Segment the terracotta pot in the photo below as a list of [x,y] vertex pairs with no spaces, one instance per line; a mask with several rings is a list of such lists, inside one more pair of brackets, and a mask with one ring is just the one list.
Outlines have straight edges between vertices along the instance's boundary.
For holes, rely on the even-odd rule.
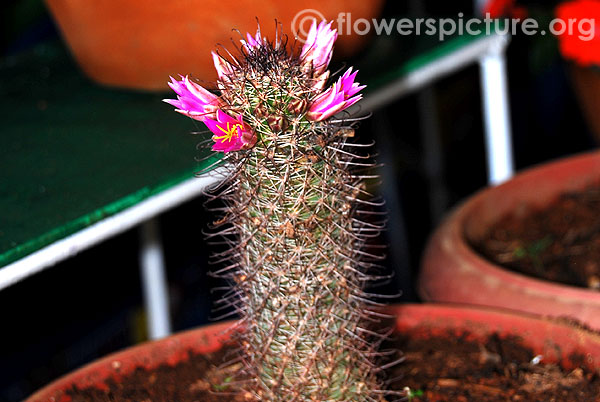
[[570,68],[571,79],[580,105],[582,109],[588,125],[594,136],[596,143],[600,144],[600,72],[597,68],[589,67],[582,67],[573,63]]
[[[276,0],[168,0],[98,0],[92,1],[70,0],[45,0],[68,44],[85,73],[98,82],[106,85],[147,90],[165,90],[169,75],[192,73],[198,79],[209,81],[216,79],[210,52],[219,44],[232,48],[232,40],[239,45],[240,35],[234,28],[243,33],[256,31],[256,17],[260,22],[263,33],[268,37],[274,38],[275,20],[282,23],[283,32],[293,41],[293,35],[291,25],[295,15],[305,9],[315,9],[329,20],[336,20],[339,12],[351,13],[351,20],[376,17],[381,9],[384,0],[334,0],[330,1],[308,0],[301,2],[284,2]],[[336,56],[346,56],[360,48],[368,37],[357,35],[341,35],[336,45]],[[309,11],[302,16],[315,15]],[[308,31],[308,23],[301,26]],[[302,21],[301,16],[296,22]]]
[[[497,332],[500,337],[515,335],[522,339],[524,345],[532,349],[534,353],[544,355],[544,362],[561,362],[566,369],[574,368],[568,358],[573,353],[586,356],[585,363],[590,370],[600,370],[600,335],[553,320],[536,318],[531,316],[491,310],[438,305],[402,305],[389,307],[389,312],[397,316],[396,329],[414,337],[427,337],[433,335],[443,335],[449,332],[469,332],[472,339],[484,339],[493,332]],[[98,386],[111,377],[117,379],[131,372],[137,367],[142,366],[148,368],[155,367],[165,362],[173,365],[184,357],[189,349],[202,353],[215,352],[228,340],[223,334],[232,323],[224,323],[182,333],[159,341],[147,343],[109,356],[86,366],[60,379],[44,388],[29,398],[24,402],[69,402],[70,398],[65,395],[65,390],[73,386],[81,387]]]
[[522,341],[523,345],[531,349],[534,354],[542,355],[544,363],[560,363],[565,369],[572,369],[576,367],[568,358],[572,355],[583,355],[587,358],[585,362],[587,369],[596,372],[600,369],[600,334],[593,332],[563,321],[521,313],[479,307],[436,304],[422,304],[418,305],[404,305],[394,306],[392,311],[397,316],[396,330],[412,337],[423,338],[434,336],[445,336],[449,333],[470,333],[469,339],[484,340],[496,332],[500,338],[516,336]]
[[25,402],[70,402],[72,398],[65,393],[74,386],[78,388],[86,388],[96,386],[101,388],[105,381],[110,378],[117,380],[133,372],[136,368],[141,367],[152,369],[164,363],[174,365],[187,357],[190,350],[200,354],[212,353],[220,350],[229,339],[232,322],[225,322],[183,332],[179,334],[156,341],[146,343],[123,350],[91,363],[51,383],[28,398]]
[[564,285],[530,277],[510,271],[483,258],[470,245],[467,239],[476,240],[481,238],[495,222],[508,213],[526,213],[529,207],[543,207],[563,192],[583,189],[589,184],[600,181],[600,153],[588,153],[527,170],[502,185],[482,190],[454,210],[433,234],[425,251],[418,283],[418,292],[423,299],[428,301],[449,302],[501,307],[542,315],[572,317],[596,329],[600,329],[600,292]]

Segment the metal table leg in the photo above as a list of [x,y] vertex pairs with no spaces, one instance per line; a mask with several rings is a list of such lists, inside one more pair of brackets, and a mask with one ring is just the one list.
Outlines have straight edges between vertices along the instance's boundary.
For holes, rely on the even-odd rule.
[[150,339],[156,339],[164,337],[171,333],[171,328],[168,297],[168,293],[162,246],[159,232],[157,219],[154,218],[140,225],[140,264],[144,301],[145,307],[148,318],[148,334]]
[[488,182],[493,185],[498,184],[510,178],[514,172],[510,118],[505,57],[505,49],[508,43],[508,36],[504,41],[496,43],[480,60],[481,86],[485,132],[485,139],[488,170]]

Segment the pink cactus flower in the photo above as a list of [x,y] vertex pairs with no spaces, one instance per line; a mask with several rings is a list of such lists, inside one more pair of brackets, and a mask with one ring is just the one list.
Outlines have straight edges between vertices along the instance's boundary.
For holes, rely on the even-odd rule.
[[221,110],[216,110],[216,120],[205,119],[204,122],[211,132],[214,134],[212,138],[215,143],[212,148],[213,151],[220,151],[224,153],[252,148],[258,139],[249,126],[244,122],[241,113],[236,119],[230,116]]
[[226,60],[218,54],[213,51],[211,53],[213,58],[213,62],[219,78],[220,80],[224,80],[233,73],[233,68],[231,64]]
[[313,70],[315,76],[320,76],[327,68],[331,59],[333,51],[333,45],[336,40],[338,35],[336,30],[331,28],[332,22],[327,23],[323,20],[318,26],[314,20],[301,52],[300,58],[304,66]]
[[242,39],[241,41],[240,41],[245,49],[249,52],[256,48],[261,46],[262,45],[263,45],[265,40],[261,36],[260,28],[258,28],[256,33],[254,37],[248,33],[247,34],[247,40]]
[[367,86],[361,85],[354,81],[358,71],[352,72],[352,66],[326,91],[316,97],[310,106],[307,116],[310,120],[317,121],[322,121],[345,109],[359,101],[363,95],[355,95],[361,90]]
[[196,120],[203,121],[208,118],[214,118],[215,114],[220,104],[219,98],[201,86],[190,80],[188,75],[187,77],[179,76],[183,79],[178,81],[172,77],[168,85],[178,94],[177,99],[164,99],[163,101],[176,107],[176,111]]
[[[332,24],[324,21],[318,24],[313,22],[306,42],[302,48],[299,61],[310,87],[310,92],[314,97],[307,107],[307,99],[300,99],[298,105],[293,106],[299,115],[307,110],[306,118],[313,121],[322,121],[349,107],[359,101],[363,97],[359,93],[365,86],[354,81],[358,72],[348,69],[330,88],[323,90],[329,77],[328,65],[331,59],[334,43],[337,38],[337,31],[331,28]],[[194,119],[204,122],[213,135],[213,151],[228,152],[250,149],[257,143],[257,135],[248,123],[244,122],[242,111],[237,108],[227,109],[231,115],[224,111],[227,97],[222,99],[186,77],[181,76],[181,80],[171,79],[169,85],[177,94],[177,99],[165,99],[164,101],[176,107],[176,111]],[[218,86],[224,93],[236,88],[234,84],[239,84],[236,80],[240,78],[245,67],[237,58],[230,54],[227,59],[212,51],[213,62],[219,77]],[[279,33],[273,43],[267,42],[258,29],[254,36],[249,34],[242,41],[242,52],[249,56],[259,50],[271,51],[276,50],[282,45]],[[274,132],[284,130],[285,121],[280,121],[269,116],[269,125]]]

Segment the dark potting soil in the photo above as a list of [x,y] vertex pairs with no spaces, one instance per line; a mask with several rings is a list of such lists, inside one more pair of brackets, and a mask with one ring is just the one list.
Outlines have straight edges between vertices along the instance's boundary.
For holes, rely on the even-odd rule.
[[[491,336],[484,342],[467,341],[468,335],[420,339],[403,339],[399,345],[407,359],[390,374],[390,378],[399,377],[392,385],[400,388],[409,387],[411,393],[418,395],[409,400],[413,402],[476,402],[516,401],[531,402],[556,402],[579,401],[600,402],[600,372],[593,373],[580,368],[565,370],[554,364],[544,364],[543,356],[536,356],[516,338],[501,339],[496,336]],[[582,361],[580,356],[572,356],[574,367],[581,367],[576,363]]]
[[[427,402],[450,401],[454,402],[521,401],[533,402],[572,401],[600,402],[600,373],[593,373],[582,369],[564,370],[554,364],[544,364],[543,357],[536,357],[516,339],[503,339],[493,336],[481,343],[468,340],[468,335],[453,335],[448,337],[434,337],[423,339],[401,338],[386,346],[404,350],[405,361],[389,370],[386,376],[392,380],[389,388],[397,390],[409,389],[412,402]],[[244,395],[232,395],[216,392],[211,384],[219,384],[229,374],[218,374],[215,368],[222,362],[222,353],[210,355],[190,355],[190,359],[175,366],[162,366],[152,371],[139,369],[118,383],[108,380],[106,390],[91,388],[81,390],[71,389],[72,402],[211,402],[244,401]],[[575,364],[583,358],[575,356]]]
[[530,276],[574,286],[600,291],[600,186],[596,185],[582,191],[563,194],[543,209],[517,211],[502,218],[494,225],[482,239],[473,241],[474,248],[488,259],[507,268]]

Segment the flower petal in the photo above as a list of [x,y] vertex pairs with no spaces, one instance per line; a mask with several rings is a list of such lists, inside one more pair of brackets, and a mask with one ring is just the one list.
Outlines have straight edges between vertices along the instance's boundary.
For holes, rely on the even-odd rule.
[[168,84],[177,94],[177,99],[164,99],[163,101],[175,107],[178,112],[195,119],[201,121],[208,117],[212,117],[214,113],[219,107],[220,101],[218,97],[199,85],[190,80],[189,76],[184,77],[180,75],[181,79],[179,81],[172,77]]
[[219,78],[219,79],[223,80],[228,78],[226,77],[233,74],[233,69],[231,64],[217,53],[213,51],[211,53],[213,58],[213,62]]
[[255,145],[257,139],[255,134],[250,127],[245,123],[241,114],[236,119],[219,109],[216,112],[216,120],[206,119],[204,122],[210,131],[214,134],[212,138],[214,142],[212,149],[213,151],[228,152],[236,151],[244,149],[248,149]]
[[362,99],[362,95],[356,94],[367,86],[361,85],[354,81],[357,75],[357,71],[352,72],[352,68],[349,68],[330,88],[313,99],[308,111],[307,116],[310,120],[317,121],[321,121],[328,118],[341,111],[349,107]]
[[322,21],[318,26],[314,20],[306,40],[303,46],[300,57],[303,65],[306,69],[312,69],[315,76],[321,75],[327,68],[331,59],[333,50],[333,45],[337,37],[337,31],[331,28],[332,22]]
[[259,26],[254,37],[248,33],[246,35],[246,40],[243,39],[239,41],[243,44],[242,45],[246,48],[246,51],[250,52],[254,50],[254,49],[263,45],[264,44],[264,40],[261,35],[260,28]]

